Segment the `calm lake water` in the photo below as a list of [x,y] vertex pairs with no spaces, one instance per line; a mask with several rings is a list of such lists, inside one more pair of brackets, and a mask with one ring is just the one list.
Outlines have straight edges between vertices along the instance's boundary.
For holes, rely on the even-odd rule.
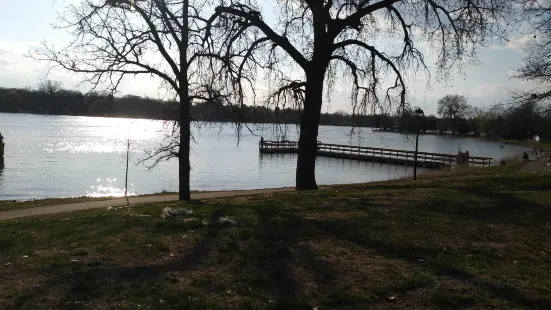
[[[91,196],[123,196],[125,167],[124,159],[127,137],[131,140],[133,149],[131,162],[135,163],[144,157],[144,152],[153,148],[161,142],[168,129],[162,121],[123,119],[0,113],[0,131],[5,137],[5,167],[0,170],[0,200],[58,197]],[[195,141],[191,157],[192,169],[192,190],[219,190],[252,189],[294,186],[296,155],[259,156],[258,143],[261,134],[266,139],[280,138],[283,134],[272,125],[252,126],[253,133],[244,128],[239,144],[235,135],[235,129],[232,125],[210,124],[194,129]],[[318,158],[316,166],[318,184],[337,184],[365,182],[398,178],[413,175],[412,167],[337,159]],[[501,158],[521,153],[525,148],[507,145],[503,151],[497,143],[470,138],[456,138],[427,135],[420,137],[419,151],[456,154],[457,150],[468,151],[474,156],[493,157],[496,162]],[[414,150],[414,140],[398,134],[373,132],[368,128],[350,137],[350,127],[321,126],[318,140],[329,143],[346,144]],[[143,165],[131,164],[129,172],[129,191],[133,194],[145,194],[163,191],[177,191],[178,185],[177,160],[159,163],[156,168],[149,170]],[[296,141],[297,133],[295,125],[286,129],[285,138]]]

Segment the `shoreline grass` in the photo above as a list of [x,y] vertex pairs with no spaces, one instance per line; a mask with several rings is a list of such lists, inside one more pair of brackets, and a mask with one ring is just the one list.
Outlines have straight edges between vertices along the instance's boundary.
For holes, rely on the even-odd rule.
[[[422,178],[415,182],[401,180],[323,188],[314,192],[290,192],[256,196],[213,199],[191,204],[176,202],[146,205],[111,211],[101,209],[0,222],[0,308],[61,309],[65,308],[178,309],[356,309],[551,308],[551,284],[549,264],[551,260],[551,177],[550,173],[519,173],[513,166],[482,169],[477,173],[441,175],[438,179]],[[193,214],[184,220],[161,219],[162,208],[168,207],[193,209]],[[226,216],[238,225],[222,225],[216,220]]]
[[83,196],[81,197],[53,198],[38,199],[20,200],[0,200],[0,212],[5,211],[9,211],[14,210],[31,208],[40,207],[45,207],[55,205],[76,203],[92,201],[101,201],[113,199],[123,197],[89,197]]
[[[53,198],[19,200],[0,200],[0,212],[13,210],[66,204],[79,203],[93,201],[103,201],[115,199],[124,199],[124,196],[89,197],[85,196],[79,197]],[[522,163],[520,160],[513,160],[506,166],[495,166],[482,168],[480,167],[470,167],[458,169],[446,170],[437,170],[425,172],[418,175],[418,179],[431,179],[443,177],[449,177],[453,175],[485,174],[509,171],[516,171]],[[172,195],[178,195],[178,192],[163,191],[155,193],[129,196],[130,198],[143,197],[148,197]],[[411,177],[404,177],[397,179],[391,180],[368,182],[371,183],[381,183],[397,181],[406,181],[411,179]],[[336,184],[334,185],[320,185],[320,188],[331,188],[345,186],[349,185]],[[207,193],[210,191],[192,191],[192,194],[203,193]],[[230,191],[212,191],[215,192],[232,192]],[[359,183],[360,186],[365,185],[364,183]],[[251,189],[253,192],[255,189]]]
[[509,144],[520,145],[528,148],[537,147],[538,149],[542,149],[546,152],[550,152],[551,150],[551,142],[536,142],[532,139],[522,140],[521,140],[499,139],[501,140],[496,140],[505,144]]

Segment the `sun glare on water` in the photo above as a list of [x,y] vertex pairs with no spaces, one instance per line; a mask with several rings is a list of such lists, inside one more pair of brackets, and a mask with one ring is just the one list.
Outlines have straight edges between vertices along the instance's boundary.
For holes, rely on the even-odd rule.
[[[85,196],[94,198],[107,197],[124,197],[124,187],[117,187],[115,183],[117,182],[117,178],[108,178],[102,183],[100,178],[98,177],[96,185],[92,185],[89,192],[88,190]],[[131,183],[129,187],[128,194],[130,196],[135,196],[136,194],[134,190],[134,183]]]

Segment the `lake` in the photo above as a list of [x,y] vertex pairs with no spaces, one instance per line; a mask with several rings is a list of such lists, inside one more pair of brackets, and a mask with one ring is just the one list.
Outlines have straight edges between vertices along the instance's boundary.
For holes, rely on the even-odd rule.
[[[129,191],[133,194],[146,194],[164,191],[178,191],[177,160],[164,161],[151,170],[138,162],[145,157],[145,152],[153,149],[161,142],[169,129],[162,121],[135,119],[37,115],[0,113],[0,131],[5,138],[4,168],[0,170],[0,200],[19,200],[35,198],[89,196],[120,196],[124,194],[126,140],[130,140],[132,145],[131,164],[129,171]],[[227,190],[269,188],[294,186],[296,155],[259,156],[258,145],[261,136],[268,140],[284,137],[290,140],[297,140],[297,129],[294,125],[284,128],[267,125],[251,125],[243,130],[239,142],[235,134],[235,127],[229,124],[213,123],[194,126],[194,142],[191,159],[192,169],[191,176],[193,190]],[[413,167],[319,157],[316,164],[316,173],[318,184],[338,184],[366,182],[399,178],[413,175]],[[459,138],[446,136],[422,135],[419,141],[419,151],[456,154],[458,150],[469,151],[471,155],[493,157],[495,163],[502,158],[522,153],[525,148],[508,144],[501,150],[498,143],[472,138]],[[400,134],[375,132],[365,128],[351,136],[349,127],[321,126],[318,140],[323,142],[399,149],[414,150],[414,139]]]

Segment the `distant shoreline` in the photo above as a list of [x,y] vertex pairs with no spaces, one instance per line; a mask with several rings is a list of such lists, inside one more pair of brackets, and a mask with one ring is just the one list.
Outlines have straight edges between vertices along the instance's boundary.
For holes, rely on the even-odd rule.
[[[166,121],[168,122],[173,121],[176,119],[160,118],[137,117],[122,115],[83,115],[61,114],[36,113],[30,112],[0,112],[0,114],[10,114],[25,115],[48,116],[58,116],[79,117],[102,118],[116,118],[138,120],[151,120]],[[258,122],[249,121],[245,122],[241,122],[241,124],[258,124],[275,125],[279,125],[298,126],[298,123],[286,122],[279,123],[269,122]],[[369,126],[352,125],[346,124],[340,124],[320,123],[320,126],[350,127],[357,128],[373,128]],[[192,119],[191,122],[208,123],[218,123],[239,124],[233,121],[227,120],[200,120]]]

